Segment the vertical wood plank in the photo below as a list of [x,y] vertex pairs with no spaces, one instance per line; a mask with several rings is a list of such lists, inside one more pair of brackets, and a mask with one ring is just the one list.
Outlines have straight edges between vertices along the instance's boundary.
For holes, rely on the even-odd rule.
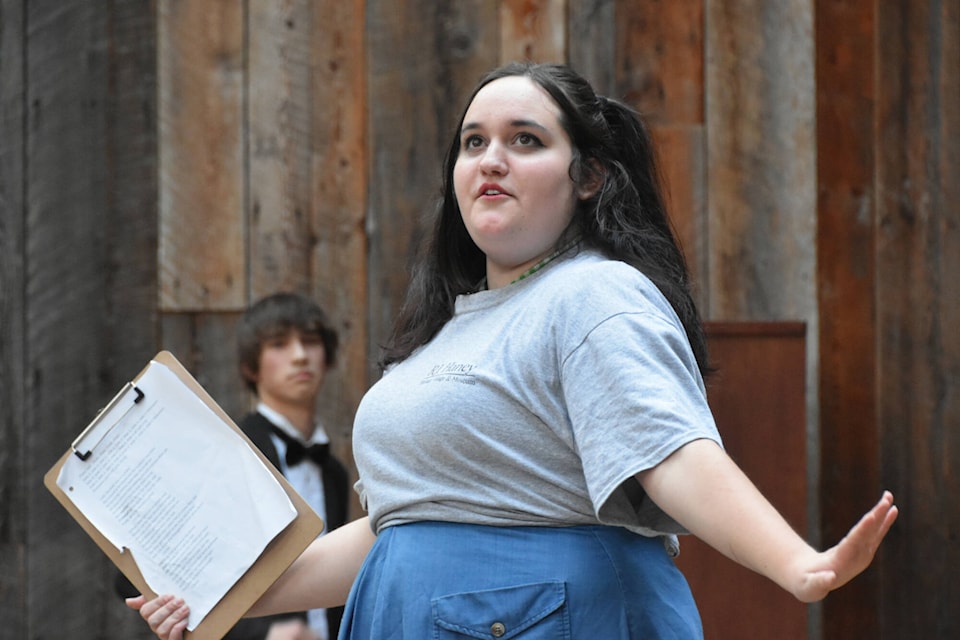
[[517,60],[529,60],[537,62],[556,62],[561,63],[566,61],[566,16],[567,0],[500,0],[500,26],[502,33],[500,40],[500,62],[505,63]]
[[[433,211],[440,184],[442,159],[468,93],[482,74],[497,64],[498,38],[497,6],[484,0],[429,2],[425,0],[374,0],[367,3],[368,84],[370,171],[368,219],[368,247],[370,351],[374,359],[391,331],[394,316],[404,297],[411,262]],[[370,380],[378,376],[371,361]]]
[[28,472],[23,446],[27,435],[24,400],[26,365],[24,313],[25,305],[24,214],[25,77],[23,73],[25,49],[24,0],[0,0],[0,76],[3,86],[0,96],[0,176],[0,444],[0,591],[0,640],[12,640],[27,637],[25,554],[28,530],[26,520],[28,509],[25,493]]
[[[157,302],[159,288],[157,266],[158,224],[157,43],[156,13],[145,11],[141,0],[119,0],[106,7],[107,82],[102,114],[108,134],[103,142],[105,161],[105,211],[92,213],[107,229],[101,278],[105,284],[102,329],[107,342],[102,355],[107,373],[102,376],[110,397],[155,354],[158,339]],[[145,639],[151,636],[140,618],[120,602],[113,591],[115,569],[112,563],[101,559],[99,580],[108,593],[101,603],[108,638]]]
[[960,196],[960,3],[956,0],[905,1],[877,3],[877,173],[876,298],[878,383],[882,482],[893,487],[903,507],[903,515],[884,547],[873,579],[881,584],[875,607],[881,637],[960,638],[960,615],[952,604],[960,599],[956,570],[960,562],[956,541],[960,525],[957,498],[960,493],[960,442],[956,436],[960,417]]
[[194,313],[184,312],[163,312],[159,318],[160,343],[157,350],[166,350],[172,353],[191,374],[197,377],[197,365],[198,357],[196,353],[196,342],[194,336]]
[[[111,638],[136,636],[130,629],[142,630],[142,623],[133,623],[112,591],[113,566],[46,491],[39,479],[89,420],[151,354],[156,338],[154,306],[156,301],[156,213],[155,16],[131,0],[101,10],[100,5],[81,2],[28,5],[26,20],[26,70],[28,115],[26,131],[26,289],[25,322],[28,365],[25,394],[27,434],[24,450],[29,527],[26,610],[29,637]],[[50,602],[57,602],[57,615],[50,615]]]
[[239,369],[237,353],[237,325],[243,312],[168,312],[161,315],[162,349],[169,350],[233,420],[237,421],[253,407],[253,399],[243,382]]
[[206,312],[197,314],[193,318],[196,349],[193,355],[194,375],[215,400],[234,420],[239,421],[253,406],[254,399],[246,387],[240,374],[237,350],[237,325],[243,312],[230,312],[212,313]]
[[244,33],[244,4],[230,0],[191,2],[184,0],[158,0],[159,27],[160,229],[159,257],[161,280],[160,303],[161,310],[240,309],[245,304],[244,180],[243,119],[244,100],[243,59]]
[[313,243],[311,188],[312,108],[314,104],[311,90],[315,75],[311,62],[311,40],[327,38],[327,24],[317,25],[311,18],[312,3],[305,0],[278,2],[271,0],[251,0],[249,4],[249,41],[247,49],[249,86],[249,176],[247,180],[250,197],[248,226],[250,289],[248,303],[277,291],[309,292],[310,259]]
[[815,197],[814,90],[812,28],[812,7],[800,0],[743,0],[736,2],[707,0],[706,81],[708,172],[710,318],[721,319],[798,319],[807,321],[814,336]]
[[615,91],[616,33],[616,23],[615,19],[617,3],[613,0],[568,0],[568,22],[567,29],[569,36],[567,57],[570,66],[590,81],[595,90],[602,95],[613,96]]
[[706,157],[706,133],[703,124],[657,125],[651,128],[658,151],[666,203],[675,235],[682,248],[692,282],[694,301],[705,316],[709,307],[708,266],[707,174]]
[[652,124],[703,124],[704,118],[704,0],[643,0],[617,5],[617,70],[618,96],[638,108]]
[[[817,179],[819,184],[817,246],[818,312],[820,320],[819,356],[820,458],[820,489],[821,537],[824,546],[838,542],[852,524],[851,518],[868,506],[879,490],[879,447],[877,429],[877,340],[874,293],[877,287],[875,264],[876,159],[874,146],[875,78],[875,3],[842,3],[820,0],[816,3],[817,137]],[[881,637],[876,609],[878,573],[873,569],[829,597],[822,605],[823,637]]]
[[684,0],[669,2],[646,0],[617,5],[617,96],[636,108],[648,122],[657,145],[668,206],[675,233],[683,248],[695,289],[695,299],[704,313],[707,309],[707,186],[706,137],[704,116],[704,0]]
[[[801,532],[806,526],[805,385],[805,326],[795,322],[754,322],[716,323],[706,322],[705,329],[710,350],[719,371],[708,382],[708,399],[727,451],[792,526]],[[681,551],[677,564],[687,577],[701,614],[705,638],[727,639],[754,638],[785,640],[808,640],[807,607],[767,579],[737,564],[695,538],[688,536],[681,539]]]
[[[808,530],[799,532],[816,545],[818,541],[819,434],[818,421],[819,334],[816,273],[816,161],[813,5],[805,0],[737,0],[705,0],[705,108],[707,163],[707,229],[706,284],[708,289],[706,317],[716,320],[794,320],[804,322],[807,328],[806,408],[807,488]],[[819,608],[810,607],[810,623],[815,635],[819,624]]]
[[[354,473],[351,440],[354,413],[363,394],[370,385],[367,312],[368,283],[366,222],[368,181],[366,56],[364,35],[365,7],[363,0],[326,0],[315,4],[312,17],[311,74],[311,162],[314,244],[311,259],[312,294],[337,327],[340,339],[338,363],[328,376],[321,393],[319,414],[337,455]],[[352,515],[360,516],[359,503],[352,494]]]
[[[26,387],[27,424],[44,426],[27,432],[24,467],[47,468],[82,427],[84,417],[94,415],[94,403],[109,396],[102,377],[106,370],[100,352],[106,341],[96,309],[103,303],[104,292],[98,256],[105,246],[93,223],[94,212],[106,209],[101,188],[104,181],[102,142],[106,134],[98,103],[106,80],[103,58],[104,25],[97,13],[71,2],[52,12],[51,7],[27,6],[27,71],[29,99],[26,246],[27,282],[25,318],[30,365]],[[29,541],[26,549],[28,633],[33,637],[84,636],[84,627],[103,628],[101,601],[108,597],[103,585],[94,583],[89,590],[68,597],[60,592],[60,584],[78,584],[82,575],[96,575],[102,571],[101,553],[38,483],[27,483]],[[45,602],[63,600],[58,619],[40,613]],[[86,336],[85,340],[65,343],[68,325],[71,334]],[[85,612],[97,612],[84,621]],[[69,209],[71,216],[57,215]]]

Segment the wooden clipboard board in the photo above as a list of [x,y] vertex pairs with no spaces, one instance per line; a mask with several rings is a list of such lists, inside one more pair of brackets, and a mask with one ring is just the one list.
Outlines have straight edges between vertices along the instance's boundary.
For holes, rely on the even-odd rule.
[[[225,426],[235,431],[259,457],[276,478],[289,497],[297,512],[296,518],[271,541],[257,560],[192,632],[184,633],[187,640],[220,640],[243,615],[322,531],[323,523],[321,519],[203,388],[169,351],[161,351],[152,359],[167,367],[221,419]],[[56,483],[61,469],[69,457],[76,454],[72,446],[44,476],[44,484],[47,488],[109,558],[141,592],[149,597],[157,596],[148,587],[131,554],[119,551],[80,511]],[[134,379],[134,384],[146,371],[149,364]]]

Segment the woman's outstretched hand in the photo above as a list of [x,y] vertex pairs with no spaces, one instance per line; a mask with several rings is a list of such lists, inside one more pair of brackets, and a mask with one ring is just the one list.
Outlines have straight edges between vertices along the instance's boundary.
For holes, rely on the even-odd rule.
[[138,611],[154,633],[163,640],[182,640],[188,621],[189,609],[182,599],[169,595],[163,595],[148,601],[145,596],[141,595],[136,597],[126,599],[127,606]]
[[802,602],[814,602],[823,599],[829,592],[842,586],[864,571],[870,564],[881,542],[898,516],[898,509],[893,503],[893,495],[885,491],[878,503],[868,512],[859,521],[837,545],[810,558],[805,558],[801,561],[808,566],[799,566],[800,581],[793,593]]

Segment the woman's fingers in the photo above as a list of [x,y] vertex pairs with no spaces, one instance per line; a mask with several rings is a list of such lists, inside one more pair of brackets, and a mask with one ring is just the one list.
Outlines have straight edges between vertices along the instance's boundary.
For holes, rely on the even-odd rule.
[[893,503],[893,495],[886,490],[878,503],[853,527],[841,544],[849,547],[850,554],[859,559],[861,563],[869,564],[883,539],[887,534],[898,515],[898,509]]
[[837,545],[817,555],[814,561],[802,571],[803,576],[794,595],[803,602],[813,602],[822,599],[831,591],[844,585],[869,567],[882,541],[897,518],[898,510],[894,504],[892,494],[885,492],[881,498],[851,529],[848,533]]
[[868,512],[861,519],[840,542],[829,553],[831,560],[829,569],[835,574],[836,579],[829,589],[835,589],[847,583],[866,569],[871,563],[882,541],[897,518],[898,510],[894,504],[892,494],[886,490],[878,503]]
[[141,616],[156,635],[164,640],[181,640],[184,631],[188,623],[189,609],[183,600],[170,595],[164,595],[148,601],[142,595],[126,600],[127,607],[138,609]]

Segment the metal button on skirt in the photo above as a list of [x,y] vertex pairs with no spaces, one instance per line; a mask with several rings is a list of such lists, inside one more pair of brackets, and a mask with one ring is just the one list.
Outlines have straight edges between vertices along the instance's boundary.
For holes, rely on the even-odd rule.
[[699,615],[687,584],[659,539],[640,536],[618,527],[597,526],[554,527],[499,527],[432,522],[424,522],[389,527],[381,532],[364,564],[349,596],[339,636],[341,640],[464,640],[469,638],[535,640],[697,640],[703,637]]

